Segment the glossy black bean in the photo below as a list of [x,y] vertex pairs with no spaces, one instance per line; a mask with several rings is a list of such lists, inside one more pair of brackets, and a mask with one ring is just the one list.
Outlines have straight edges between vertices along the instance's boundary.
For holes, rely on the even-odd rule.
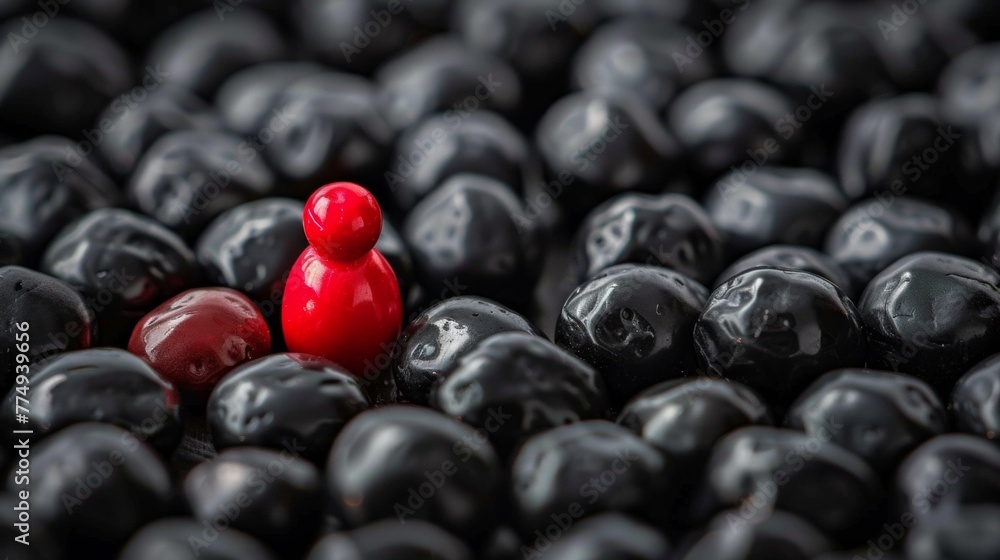
[[396,207],[402,213],[408,212],[421,200],[452,176],[461,173],[473,173],[495,178],[521,194],[527,186],[541,181],[541,171],[532,149],[521,133],[499,115],[489,111],[481,110],[467,115],[463,120],[454,113],[435,114],[421,121],[401,136],[395,147],[395,153],[384,176]]
[[80,294],[63,282],[50,276],[18,266],[0,267],[0,324],[3,328],[0,332],[0,373],[0,392],[5,394],[14,384],[16,376],[28,374],[31,365],[46,357],[68,351],[89,348],[96,335],[90,312]]
[[680,90],[714,75],[716,65],[711,55],[690,58],[683,54],[689,45],[686,38],[696,35],[693,31],[667,20],[637,17],[611,21],[594,32],[574,56],[572,67],[573,84],[579,89],[597,91],[627,91],[637,93],[654,108],[662,111]]
[[509,332],[495,335],[483,340],[470,352],[460,358],[450,373],[443,375],[434,389],[431,400],[432,406],[465,423],[485,431],[501,455],[508,456],[523,439],[547,429],[571,422],[605,417],[607,413],[607,398],[603,380],[598,372],[589,365],[541,337],[521,332]]
[[[565,70],[582,39],[594,28],[598,20],[597,6],[582,2],[567,4],[559,0],[513,0],[500,3],[489,0],[463,0],[458,3],[454,26],[465,42],[473,48],[494,54],[508,61],[522,74],[533,80],[552,77]],[[558,87],[549,82],[549,87]]]
[[272,23],[258,12],[245,6],[239,9],[228,10],[220,13],[215,9],[205,10],[189,17],[172,26],[156,38],[146,59],[147,64],[154,67],[160,65],[172,84],[185,88],[210,101],[224,81],[233,74],[255,64],[277,60],[285,55],[286,47],[282,38]]
[[169,518],[146,525],[131,538],[122,550],[117,560],[156,560],[169,558],[173,560],[273,560],[275,557],[270,550],[250,535],[228,527],[218,530],[190,518]]
[[295,4],[294,19],[296,27],[308,50],[327,64],[359,73],[368,73],[396,54],[412,46],[431,33],[442,30],[446,25],[453,0],[359,0],[303,0]]
[[664,536],[654,528],[632,517],[616,513],[607,513],[581,520],[559,536],[549,544],[547,535],[539,536],[526,550],[522,549],[522,554],[534,553],[551,560],[663,560],[669,557],[670,547]]
[[818,379],[794,402],[785,419],[786,425],[816,438],[823,438],[852,452],[868,462],[871,467],[883,476],[889,476],[907,454],[926,440],[948,430],[948,421],[944,407],[928,384],[909,376],[873,370],[845,369],[831,372]]
[[326,72],[326,68],[315,62],[277,62],[257,64],[230,76],[219,88],[215,98],[216,104],[229,128],[243,135],[256,135],[267,126],[267,121],[274,116],[273,109],[276,100],[289,85],[303,78]]
[[[307,196],[320,185],[334,181],[348,181],[360,183],[373,190],[380,185],[393,136],[393,132],[377,104],[375,85],[366,79],[352,75],[329,72],[307,76],[292,82],[274,101],[270,111],[273,115],[255,135],[250,144],[263,152],[274,170],[283,176],[286,190]],[[381,199],[385,194],[376,191]]]
[[682,92],[671,104],[668,111],[670,127],[677,136],[698,174],[709,181],[731,170],[745,175],[752,164],[754,171],[759,165],[788,163],[796,160],[798,147],[793,143],[786,143],[785,131],[778,124],[795,109],[790,99],[777,89],[751,79],[721,78],[701,82]]
[[902,194],[960,201],[964,195],[961,182],[957,185],[953,177],[958,170],[961,145],[956,144],[962,136],[958,131],[944,125],[937,98],[928,94],[909,94],[903,96],[869,102],[857,109],[850,117],[840,140],[837,165],[841,188],[853,200],[878,193],[883,198]]
[[150,218],[126,210],[113,208],[95,210],[67,226],[50,244],[42,260],[40,269],[76,288],[83,296],[88,308],[96,315],[102,344],[125,346],[136,323],[157,305],[182,291],[196,286],[199,276],[193,251],[175,234]]
[[710,284],[724,265],[724,246],[721,236],[712,224],[709,217],[699,204],[685,195],[671,194],[652,196],[637,194],[626,194],[615,197],[592,211],[577,230],[573,255],[575,277],[579,282],[613,265],[628,263],[664,266],[686,275],[703,284]]
[[196,466],[183,480],[184,493],[194,518],[220,532],[229,527],[252,535],[273,548],[291,556],[304,551],[312,540],[321,521],[322,497],[322,482],[320,472],[311,464],[301,459],[296,455],[304,449],[291,441],[283,451],[254,448],[228,449],[209,461]]
[[[125,94],[125,99],[132,101],[131,92],[126,91],[131,82],[130,62],[125,52],[112,40],[92,25],[66,17],[50,18],[37,5],[36,10],[23,18],[10,19],[0,29],[0,33],[7,41],[6,47],[0,51],[0,123],[26,134],[64,134],[68,136],[79,136],[83,130],[89,130],[100,111],[117,95]],[[151,81],[158,84],[163,81],[165,75],[153,69]],[[46,23],[40,29],[37,25],[39,18],[36,14],[43,16]]]
[[1000,356],[994,355],[973,366],[954,384],[949,407],[958,430],[980,436],[987,439],[1000,442]]
[[996,527],[1000,526],[1000,507],[992,503],[991,505],[965,507],[932,522],[919,525],[913,528],[906,540],[906,552],[908,560],[989,560],[1000,556],[1000,540],[997,536]]
[[738,75],[765,79],[780,86],[805,106],[800,117],[794,115],[785,121],[788,126],[797,128],[814,119],[819,122],[833,120],[865,100],[891,91],[893,86],[889,71],[881,57],[876,42],[886,42],[872,22],[885,17],[882,13],[860,3],[845,3],[784,1],[756,4],[744,3],[739,6],[743,8],[725,32],[722,45],[726,63],[731,71]]
[[701,366],[708,372],[744,383],[761,393],[774,410],[781,411],[807,386],[825,372],[841,367],[864,365],[864,337],[858,313],[853,303],[840,289],[825,279],[809,273],[782,269],[755,268],[728,280],[712,293],[694,329],[694,340]]
[[891,196],[887,199],[870,199],[857,203],[846,211],[829,230],[824,249],[844,270],[851,278],[856,292],[861,292],[876,275],[904,256],[919,251],[940,251],[958,254],[968,254],[973,245],[970,227],[962,217],[951,209],[915,198]]
[[389,221],[383,218],[382,230],[375,247],[386,259],[392,268],[398,280],[402,297],[404,304],[410,301],[413,288],[415,284],[415,272],[412,254],[397,231]]
[[29,265],[37,262],[51,239],[69,222],[92,210],[114,205],[123,198],[111,181],[91,161],[82,158],[77,150],[79,146],[67,139],[59,137],[41,137],[27,142],[0,149],[0,231],[11,237]]
[[206,416],[214,445],[220,449],[238,446],[254,446],[281,449],[292,444],[304,458],[323,465],[336,436],[349,420],[369,406],[368,396],[352,375],[329,360],[304,354],[285,353],[271,355],[245,364],[233,370],[214,389],[208,401]]
[[858,308],[867,332],[869,350],[868,365],[911,374],[930,384],[942,398],[947,398],[956,380],[975,364],[996,351],[995,332],[1000,326],[1000,274],[976,261],[942,253],[918,252],[897,261],[873,279],[862,295]]
[[133,172],[139,160],[158,139],[170,132],[181,130],[217,131],[224,128],[223,120],[213,108],[195,95],[168,83],[150,92],[147,98],[138,103],[127,104],[117,100],[107,107],[95,122],[95,128],[90,137],[95,141],[102,157],[112,171],[119,177],[127,177]]
[[285,284],[295,260],[308,245],[302,225],[303,203],[287,198],[268,198],[242,204],[225,212],[212,222],[199,238],[196,248],[197,259],[208,282],[242,291],[256,303],[271,326],[280,325],[280,313]]
[[564,97],[551,106],[537,126],[535,141],[544,164],[552,195],[560,205],[580,216],[612,196],[630,191],[660,192],[682,172],[679,160],[679,144],[659,122],[652,110],[640,98],[624,93],[603,93],[583,92]]
[[434,381],[452,370],[459,358],[468,353],[476,344],[494,334],[511,331],[524,332],[537,335],[542,334],[523,317],[503,306],[486,299],[470,296],[460,296],[444,299],[413,318],[392,347],[392,371],[399,394],[399,401],[427,405]]
[[895,476],[894,509],[893,518],[913,524],[938,524],[963,507],[985,504],[994,505],[1000,501],[1000,448],[985,439],[965,434],[946,434],[929,440],[908,456],[899,467]]
[[501,470],[496,454],[487,440],[471,427],[428,409],[411,406],[390,406],[362,413],[348,424],[337,439],[327,465],[327,487],[333,505],[348,525],[354,527],[387,518],[400,523],[416,520],[432,522],[464,539],[473,540],[489,531],[498,512]]
[[697,367],[692,331],[707,297],[707,290],[686,276],[660,267],[632,265],[619,265],[606,270],[577,288],[565,302],[556,324],[555,342],[594,367],[601,373],[608,388],[612,406],[618,407],[641,390],[668,379],[692,375]]
[[14,388],[7,394],[0,422],[12,430],[33,430],[33,438],[42,438],[74,424],[88,421],[109,423],[132,432],[135,438],[150,445],[166,458],[175,449],[182,436],[180,397],[176,388],[160,376],[143,360],[123,350],[115,348],[95,348],[61,354],[32,365],[29,377],[32,404],[27,422],[16,422],[15,409],[24,395]]
[[972,48],[954,58],[941,75],[938,91],[941,97],[941,108],[944,116],[949,122],[963,127],[976,128],[984,116],[1000,110],[1000,103],[994,93],[1000,80],[1000,45],[993,43]]
[[373,523],[348,532],[330,534],[317,542],[305,560],[337,560],[348,558],[359,560],[472,560],[473,555],[465,543],[437,526],[421,520],[413,519],[401,524],[395,520],[387,520]]
[[128,185],[128,193],[133,203],[141,210],[188,240],[192,240],[219,214],[242,203],[272,194],[275,187],[274,175],[251,144],[231,134],[217,132],[179,131],[165,135],[150,148],[140,161]]
[[622,427],[603,420],[591,420],[557,427],[532,437],[522,446],[512,465],[511,482],[517,521],[526,536],[549,532],[551,527],[559,527],[582,517],[604,512],[620,512],[634,515],[655,525],[663,523],[669,511],[678,488],[664,459],[654,447]]
[[662,451],[671,462],[676,471],[692,481],[700,476],[702,468],[716,442],[726,434],[738,428],[755,424],[770,424],[772,419],[765,403],[754,391],[738,383],[707,377],[695,377],[664,382],[644,390],[629,401],[618,416],[617,423],[629,429]]
[[[120,545],[137,529],[167,512],[172,492],[168,471],[152,449],[139,442],[127,432],[117,427],[101,423],[82,423],[67,428],[39,443],[31,449],[30,479],[37,482],[30,485],[30,521],[58,536],[58,545],[77,556],[81,549],[96,557],[111,557]],[[15,470],[8,475],[7,489],[13,492],[25,489]]]
[[463,120],[470,113],[483,108],[510,115],[521,103],[522,89],[518,75],[501,59],[488,54],[472,50],[454,38],[443,36],[428,41],[399,55],[380,67],[375,77],[380,89],[379,102],[386,118],[394,130],[401,131],[433,113],[449,111],[452,118]]
[[853,299],[855,293],[850,279],[845,272],[829,255],[808,247],[785,245],[773,245],[750,253],[733,263],[717,277],[713,287],[717,287],[726,281],[744,272],[757,267],[777,268],[788,269],[811,273],[825,278],[834,284]]
[[726,239],[727,249],[731,255],[740,256],[772,244],[787,244],[817,247],[821,245],[829,228],[847,207],[847,201],[831,177],[817,170],[774,167],[762,169],[750,176],[737,172],[728,174],[715,183],[705,197],[705,208],[715,226]]
[[811,560],[819,554],[832,550],[835,546],[828,537],[800,517],[780,510],[770,511],[755,511],[744,508],[725,511],[715,516],[709,525],[707,531],[691,544],[689,549],[680,558],[684,560]]
[[706,469],[699,501],[695,511],[696,517],[722,509],[740,507],[752,514],[777,509],[797,515],[828,535],[845,542],[852,542],[869,531],[869,522],[878,519],[882,488],[876,473],[859,457],[824,439],[794,431],[765,427],[749,427],[736,430],[723,438],[714,449]]
[[427,292],[435,294],[453,285],[463,285],[463,293],[486,297],[521,310],[532,301],[535,283],[540,273],[540,259],[539,240],[534,226],[525,218],[522,203],[508,186],[489,177],[471,174],[460,174],[453,176],[418,204],[407,217],[401,234],[413,257],[417,278]]

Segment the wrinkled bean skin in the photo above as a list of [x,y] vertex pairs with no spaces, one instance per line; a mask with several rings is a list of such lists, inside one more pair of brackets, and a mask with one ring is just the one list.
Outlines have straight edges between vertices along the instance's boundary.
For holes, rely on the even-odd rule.
[[453,370],[436,384],[431,401],[434,407],[461,421],[486,431],[497,450],[507,457],[522,440],[536,433],[570,422],[606,417],[607,411],[607,396],[603,378],[588,364],[542,338],[531,334],[516,332],[506,332],[489,337],[459,359]]
[[893,472],[905,455],[929,438],[947,431],[948,421],[944,407],[928,384],[906,375],[871,370],[847,369],[830,372],[819,379],[799,397],[786,416],[786,425],[818,438],[826,438],[866,460],[876,471],[886,477]]
[[[475,430],[444,415],[421,407],[398,406],[376,409],[360,414],[344,428],[331,451],[326,470],[327,489],[334,508],[352,528],[384,519],[429,521],[467,540],[473,540],[487,533],[498,512],[496,507],[500,494],[501,466],[490,444],[473,441]],[[423,484],[438,488],[431,496],[416,501],[410,492]]]
[[[489,300],[471,296],[460,296],[446,299],[431,307],[411,320],[398,339],[386,352],[391,352],[392,372],[399,395],[399,401],[417,404],[428,404],[435,381],[452,370],[459,358],[467,353],[479,342],[497,333],[512,331],[541,335],[539,331],[524,318],[513,311]],[[389,362],[389,353],[381,358]]]
[[820,247],[829,228],[847,207],[847,202],[832,178],[815,170],[786,168],[766,168],[741,182],[735,173],[725,176],[716,183],[706,196],[705,207],[714,225],[726,239],[726,245],[731,255],[740,256],[772,244],[783,244]]
[[940,251],[963,255],[969,253],[972,246],[971,230],[964,218],[952,209],[936,205],[920,199],[902,196],[891,199],[889,204],[877,199],[870,199],[857,203],[844,212],[828,231],[824,250],[851,277],[854,289],[860,293],[875,276],[906,255],[919,251]]
[[350,419],[369,407],[369,400],[363,388],[350,373],[329,360],[304,354],[286,353],[271,355],[242,365],[228,374],[213,391],[208,401],[206,415],[215,448],[254,446],[281,450],[294,441],[298,453],[317,464],[323,464],[337,434]]
[[122,195],[107,176],[91,162],[83,159],[74,159],[75,167],[70,167],[66,153],[74,153],[75,145],[68,139],[60,137],[43,137],[0,149],[0,231],[9,238],[26,265],[34,265],[41,257],[47,245],[68,223],[90,211],[116,205],[121,201]]
[[129,182],[128,191],[131,201],[143,212],[173,230],[186,240],[194,240],[211,221],[226,210],[243,203],[272,194],[274,187],[274,174],[248,144],[235,135],[220,132],[178,131],[163,136],[143,156]]
[[697,367],[692,330],[708,294],[705,288],[684,275],[659,267],[632,265],[619,265],[606,270],[580,286],[570,295],[563,307],[556,324],[555,342],[600,371],[608,388],[612,406],[617,408],[641,390],[662,381],[694,374]]
[[841,290],[825,279],[808,273],[782,269],[756,268],[743,273],[725,282],[712,293],[694,329],[694,338],[700,364],[707,371],[745,384],[759,392],[776,411],[783,411],[798,394],[823,373],[837,368],[863,365],[865,340],[857,309]]
[[[873,279],[862,295],[858,308],[868,336],[869,354],[868,363],[875,367],[907,373],[925,381],[943,398],[947,398],[955,381],[977,362],[996,351],[993,334],[1000,325],[1000,276],[993,270],[973,260],[943,253],[918,252],[897,261]],[[941,305],[947,306],[949,313],[940,313]]]
[[728,280],[751,269],[759,267],[788,269],[811,273],[829,280],[854,300],[854,292],[851,280],[843,269],[827,254],[811,248],[791,245],[772,245],[750,253],[734,262],[719,275],[714,284],[716,288]]
[[577,280],[582,281],[613,265],[629,263],[664,266],[686,275],[702,284],[709,285],[724,265],[724,244],[721,234],[713,225],[709,216],[699,204],[685,195],[669,194],[654,197],[640,194],[628,194],[613,198],[590,213],[578,229],[574,246],[574,266]]
[[[799,516],[826,534],[847,543],[854,542],[868,531],[868,523],[878,518],[877,503],[882,494],[882,486],[875,472],[860,458],[836,445],[816,439],[799,432],[766,427],[746,427],[728,434],[716,445],[706,468],[700,495],[695,507],[696,517],[739,505],[749,499],[762,504],[753,511],[777,508]],[[775,480],[784,480],[785,484],[777,485]],[[767,483],[777,486],[776,490]]]
[[516,309],[524,309],[532,302],[535,284],[540,273],[539,239],[535,228],[529,223],[525,226],[521,202],[507,185],[486,177],[470,174],[453,175],[412,209],[403,226],[402,236],[412,255],[417,278],[426,292],[435,294],[461,283],[466,293],[492,299]]
[[50,244],[42,259],[41,270],[77,288],[98,320],[101,344],[125,346],[137,321],[157,305],[185,290],[196,286],[200,276],[193,252],[179,236],[150,218],[124,209],[98,209],[68,225]]

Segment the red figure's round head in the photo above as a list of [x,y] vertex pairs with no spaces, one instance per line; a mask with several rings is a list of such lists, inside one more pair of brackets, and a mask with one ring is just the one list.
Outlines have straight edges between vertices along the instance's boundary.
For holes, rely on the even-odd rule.
[[382,224],[382,215],[378,204],[373,195],[361,186],[346,182],[339,182],[326,185],[317,190],[307,201],[304,213],[304,231],[309,242],[324,257],[338,261],[353,261],[366,255],[375,245],[381,232]]

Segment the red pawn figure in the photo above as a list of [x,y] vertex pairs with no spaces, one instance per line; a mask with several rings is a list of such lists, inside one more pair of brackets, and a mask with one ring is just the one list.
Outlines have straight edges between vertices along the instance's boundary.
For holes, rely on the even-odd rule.
[[357,375],[362,374],[382,352],[387,352],[400,331],[403,307],[397,279],[390,265],[374,247],[381,233],[382,217],[377,201],[366,189],[351,183],[333,183],[320,188],[308,199],[303,216],[305,233],[310,245],[297,260],[287,281],[282,303],[282,326],[289,351],[323,356],[338,363]]

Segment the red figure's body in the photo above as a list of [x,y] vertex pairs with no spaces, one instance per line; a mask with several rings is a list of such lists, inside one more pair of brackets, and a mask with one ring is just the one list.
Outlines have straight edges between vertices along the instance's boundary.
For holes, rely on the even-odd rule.
[[389,352],[401,326],[403,308],[397,279],[390,265],[374,247],[381,231],[381,212],[373,196],[366,189],[351,183],[334,183],[321,188],[310,197],[304,210],[304,230],[311,245],[301,255],[291,270],[282,300],[282,326],[288,350],[326,357],[338,363],[358,376],[378,360],[380,354]]

